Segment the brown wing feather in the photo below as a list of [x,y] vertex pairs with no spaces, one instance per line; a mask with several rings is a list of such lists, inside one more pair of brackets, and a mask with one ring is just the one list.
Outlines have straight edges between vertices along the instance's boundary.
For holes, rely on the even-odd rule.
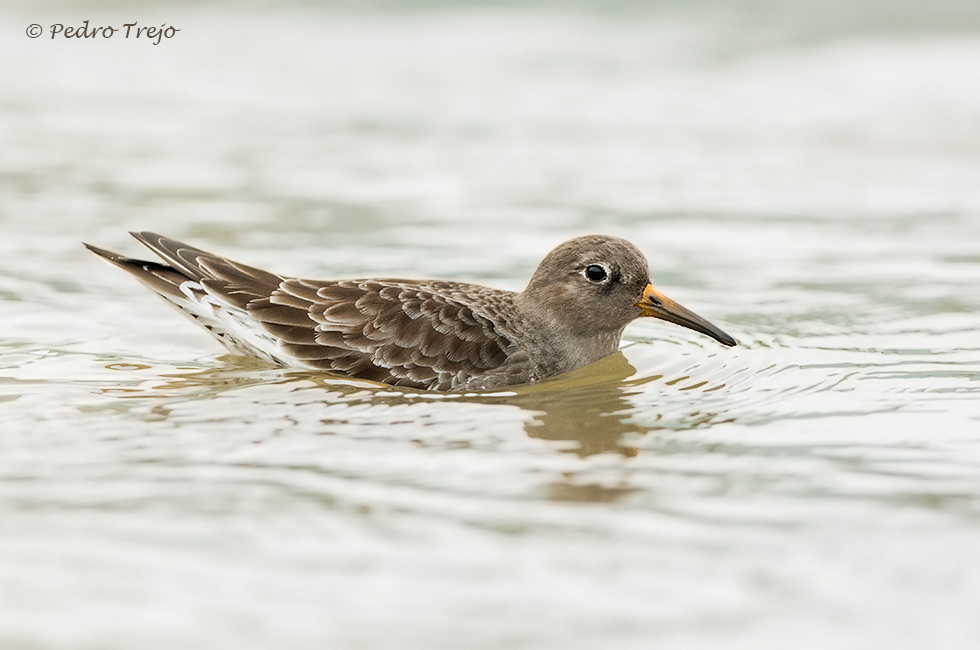
[[[452,295],[459,286],[452,283],[421,283],[376,280],[321,282],[286,278],[268,298],[254,300],[247,305],[248,312],[271,334],[279,338],[286,353],[308,366],[388,383],[427,389],[446,390],[462,385],[469,377],[504,365],[514,349],[514,342],[489,318]],[[506,302],[507,292],[495,292]]]
[[208,292],[221,297],[230,305],[243,310],[251,301],[266,297],[283,281],[282,277],[259,269],[238,263],[223,257],[155,233],[144,231],[130,233],[136,238],[159,255],[177,271],[190,280],[199,282]]
[[[172,266],[134,260],[92,247],[95,252],[127,270],[193,316],[184,291],[188,281],[205,293],[257,323],[276,343],[254,345],[221,335],[209,325],[212,332],[235,349],[249,350],[287,364],[292,360],[308,367],[396,385],[435,390],[488,388],[533,380],[528,354],[518,349],[511,321],[514,293],[451,282],[415,282],[399,280],[316,281],[288,278],[250,267],[154,233],[131,233]],[[480,307],[473,306],[473,298],[478,296]]]

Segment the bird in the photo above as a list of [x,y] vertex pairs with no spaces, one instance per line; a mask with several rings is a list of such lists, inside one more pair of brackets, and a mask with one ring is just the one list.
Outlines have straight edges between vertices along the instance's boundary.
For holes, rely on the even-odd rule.
[[545,256],[523,291],[515,292],[460,282],[437,280],[377,279],[312,280],[279,275],[245,265],[170,238],[146,231],[129,233],[163,259],[164,263],[134,259],[85,243],[88,250],[129,273],[209,331],[233,353],[254,356],[282,366],[327,372],[391,385],[431,391],[482,391],[535,382],[574,370],[617,352],[625,326],[639,317],[651,317],[674,323],[711,337],[725,346],[736,346],[736,339],[653,288],[646,259],[638,248],[623,238],[605,235],[587,235],[563,242]]

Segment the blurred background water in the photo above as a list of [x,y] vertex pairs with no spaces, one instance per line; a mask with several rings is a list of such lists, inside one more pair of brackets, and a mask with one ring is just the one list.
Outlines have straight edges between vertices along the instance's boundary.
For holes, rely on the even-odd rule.
[[[980,641],[980,7],[976,2],[782,1],[596,2],[4,3],[0,13],[0,420],[0,648],[753,648],[975,648]],[[280,273],[312,277],[393,276],[454,278],[519,290],[546,251],[567,237],[594,231],[626,236],[647,253],[658,288],[733,333],[744,345],[730,350],[671,325],[643,321],[628,328],[621,354],[557,381],[486,395],[425,394],[279,369],[229,355],[132,280],[84,251],[79,241],[145,255],[126,230],[157,231]],[[87,21],[92,25],[173,25],[182,31],[164,42],[27,38],[27,25]]]

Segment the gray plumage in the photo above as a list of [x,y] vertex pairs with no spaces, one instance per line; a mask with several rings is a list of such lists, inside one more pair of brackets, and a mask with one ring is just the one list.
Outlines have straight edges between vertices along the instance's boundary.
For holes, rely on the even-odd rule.
[[688,322],[648,311],[664,305],[658,298],[650,298],[649,274],[644,256],[630,242],[610,236],[588,236],[570,240],[547,254],[524,291],[519,293],[456,282],[389,279],[318,281],[286,277],[249,267],[151,232],[131,233],[160,256],[167,264],[130,259],[86,244],[90,250],[131,274],[208,329],[231,350],[286,365],[333,372],[383,383],[432,390],[481,390],[531,382],[579,368],[616,351],[625,325],[641,315],[654,315],[702,331],[732,346],[735,340],[679,306]]

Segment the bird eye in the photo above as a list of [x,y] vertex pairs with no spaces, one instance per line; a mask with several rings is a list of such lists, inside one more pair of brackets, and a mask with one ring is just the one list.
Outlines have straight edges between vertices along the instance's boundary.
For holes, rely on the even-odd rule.
[[588,266],[584,269],[583,273],[588,280],[595,283],[599,283],[607,279],[608,275],[607,270],[602,266],[594,264]]

